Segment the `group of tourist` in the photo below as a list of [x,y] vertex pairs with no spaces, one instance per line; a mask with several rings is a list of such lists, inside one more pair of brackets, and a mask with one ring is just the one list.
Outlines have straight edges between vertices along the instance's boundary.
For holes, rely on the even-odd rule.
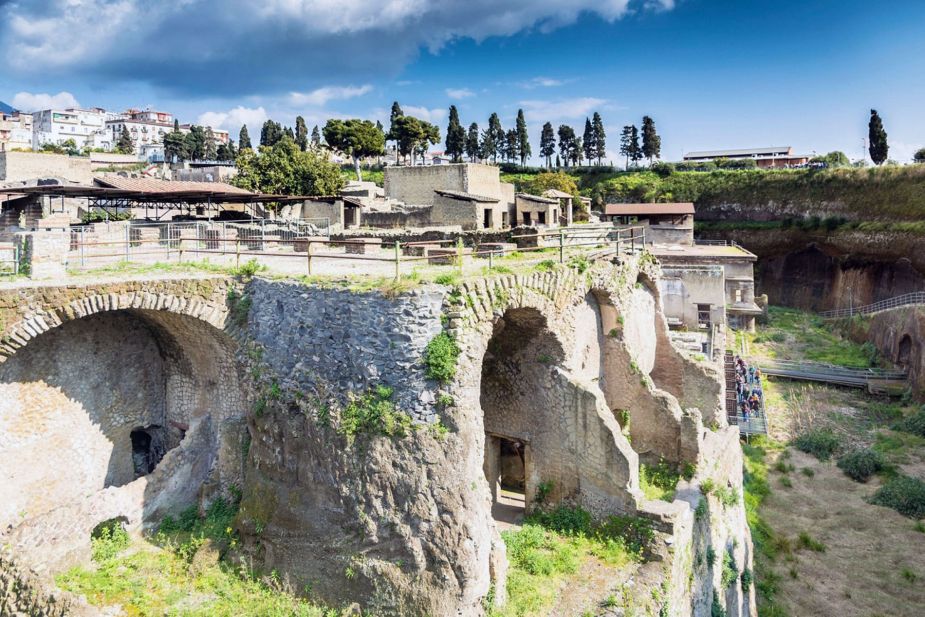
[[735,361],[735,367],[736,373],[735,378],[736,398],[739,414],[747,420],[750,415],[754,416],[760,413],[763,400],[763,394],[761,382],[761,368],[751,367],[742,357],[736,356]]

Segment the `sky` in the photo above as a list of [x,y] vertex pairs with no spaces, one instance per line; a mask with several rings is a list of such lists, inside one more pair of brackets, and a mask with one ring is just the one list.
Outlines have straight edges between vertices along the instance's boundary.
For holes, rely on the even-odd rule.
[[686,151],[790,145],[800,154],[844,150],[852,159],[861,158],[870,108],[878,109],[889,136],[891,158],[906,162],[925,142],[925,3],[921,0],[547,0],[175,0],[0,0],[0,100],[24,110],[76,105],[114,110],[149,107],[174,113],[183,122],[199,122],[236,133],[245,122],[253,137],[266,117],[290,126],[302,114],[310,127],[332,117],[377,119],[387,126],[391,101],[398,100],[405,112],[439,124],[444,138],[448,105],[457,105],[463,125],[475,122],[484,127],[490,114],[497,111],[506,129],[512,127],[518,109],[524,109],[536,153],[542,123],[569,124],[582,132],[585,118],[598,110],[608,133],[608,158],[616,163],[620,128],[652,115],[662,139],[662,159],[677,160]]

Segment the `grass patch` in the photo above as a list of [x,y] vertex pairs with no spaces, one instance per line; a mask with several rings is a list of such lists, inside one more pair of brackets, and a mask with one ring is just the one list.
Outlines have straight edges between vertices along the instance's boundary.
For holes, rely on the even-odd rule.
[[517,617],[540,614],[555,602],[560,588],[572,580],[586,560],[597,559],[608,567],[621,568],[641,560],[644,548],[655,537],[650,524],[647,520],[628,517],[611,517],[601,523],[594,523],[589,513],[580,508],[559,507],[549,511],[535,513],[526,519],[521,530],[501,532],[507,548],[510,566],[507,583],[508,600],[504,607],[491,609],[488,614],[494,617]]
[[858,448],[845,454],[838,459],[837,466],[849,477],[858,482],[865,482],[873,475],[884,469],[885,463],[881,454],[873,449],[865,448]]
[[903,515],[915,519],[925,518],[925,482],[919,479],[903,475],[898,475],[885,483],[870,499],[870,503],[891,508]]
[[800,532],[797,541],[797,548],[808,550],[815,552],[825,552],[826,548],[825,544],[815,539],[806,532]]
[[917,411],[903,420],[894,425],[892,429],[913,435],[925,438],[925,407]]
[[[296,597],[280,583],[278,576],[260,577],[243,567],[234,567],[223,561],[205,561],[194,558],[200,548],[209,540],[223,552],[235,544],[232,521],[237,511],[237,503],[220,499],[211,504],[204,517],[199,517],[194,505],[176,518],[165,517],[156,535],[148,540],[131,542],[118,533],[94,540],[94,547],[107,545],[106,550],[94,551],[94,568],[76,567],[56,577],[56,583],[64,590],[86,596],[90,603],[99,606],[120,604],[125,614],[133,616],[178,615],[193,617],[270,616],[335,617],[338,613]],[[112,549],[114,538],[118,547]]]
[[640,486],[646,498],[652,500],[673,501],[680,476],[665,460],[661,460],[655,465],[640,464]]
[[826,461],[839,451],[841,444],[840,440],[835,434],[828,430],[822,429],[809,431],[799,436],[793,441],[793,445],[801,451],[812,455],[822,461]]

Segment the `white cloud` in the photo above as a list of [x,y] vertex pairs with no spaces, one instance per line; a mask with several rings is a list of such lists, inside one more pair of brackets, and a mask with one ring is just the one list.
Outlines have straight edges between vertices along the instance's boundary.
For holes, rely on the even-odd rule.
[[[285,92],[294,83],[325,83],[343,74],[377,76],[389,71],[396,71],[419,54],[422,47],[435,51],[453,40],[510,36],[528,30],[547,32],[574,23],[580,15],[589,13],[611,22],[634,10],[669,10],[674,0],[486,0],[262,0],[184,0],[164,3],[147,0],[23,0],[4,4],[4,16],[0,24],[0,49],[11,72],[33,75],[45,71],[75,78],[104,77],[110,81],[139,79],[167,89],[212,95]],[[204,22],[221,37],[205,36],[201,28]]]
[[79,103],[71,93],[63,91],[56,94],[20,92],[15,95],[12,100],[11,105],[16,109],[29,112],[47,109],[59,109],[75,107],[79,107]]
[[452,99],[462,99],[470,97],[475,96],[475,93],[471,90],[467,88],[463,88],[457,89],[449,88],[444,91],[448,97]]
[[361,96],[366,94],[373,90],[372,86],[367,84],[359,87],[350,86],[346,87],[328,86],[316,89],[308,93],[292,92],[289,95],[289,104],[296,106],[306,106],[322,107],[332,100],[344,100]]
[[437,108],[429,109],[425,107],[402,105],[402,109],[405,114],[433,123],[438,123],[447,115],[447,110],[442,108]]
[[203,126],[210,126],[214,128],[219,128],[231,131],[239,130],[242,125],[248,125],[250,131],[262,126],[267,119],[268,115],[264,107],[250,108],[238,106],[227,111],[221,112],[209,111],[199,115],[197,123]]
[[527,81],[520,84],[523,88],[531,89],[539,87],[556,87],[564,85],[572,80],[565,80],[539,76],[540,77],[535,77]]
[[526,100],[519,102],[525,111],[526,119],[540,122],[571,119],[582,119],[590,115],[608,102],[604,99],[589,97],[581,97],[554,101],[538,100]]

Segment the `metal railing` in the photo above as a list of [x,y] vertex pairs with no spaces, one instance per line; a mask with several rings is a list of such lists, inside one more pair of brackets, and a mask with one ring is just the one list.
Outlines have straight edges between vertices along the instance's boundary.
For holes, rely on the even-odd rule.
[[900,381],[908,379],[907,371],[871,368],[849,368],[841,366],[819,363],[780,361],[764,362],[760,367],[763,373],[767,375],[807,381],[814,381],[853,387],[869,387],[871,382],[886,381]]
[[826,319],[834,319],[838,318],[851,317],[855,315],[868,315],[880,312],[905,306],[921,305],[925,305],[925,292],[914,292],[898,296],[870,304],[856,307],[851,307],[820,312],[820,316]]
[[490,242],[466,249],[461,238],[454,240],[385,243],[375,238],[359,238],[336,240],[311,234],[316,227],[307,224],[297,229],[285,229],[285,225],[299,222],[271,221],[253,228],[249,222],[205,222],[199,221],[121,226],[111,231],[105,228],[93,231],[101,235],[94,239],[89,228],[72,228],[68,266],[81,268],[110,265],[114,262],[181,262],[215,255],[233,259],[233,265],[239,266],[242,258],[304,258],[303,274],[317,274],[314,266],[321,260],[375,262],[393,266],[396,279],[401,276],[402,266],[409,264],[446,265],[458,268],[461,274],[465,257],[483,257],[489,270],[496,266],[495,260],[517,253],[538,253],[537,261],[550,260],[546,255],[551,249],[557,253],[559,263],[565,263],[567,252],[579,251],[589,259],[615,258],[644,251],[644,227],[613,227],[609,229],[595,229],[591,234],[583,230],[563,229],[522,236],[514,236],[510,239],[532,239],[535,246],[521,246]]

